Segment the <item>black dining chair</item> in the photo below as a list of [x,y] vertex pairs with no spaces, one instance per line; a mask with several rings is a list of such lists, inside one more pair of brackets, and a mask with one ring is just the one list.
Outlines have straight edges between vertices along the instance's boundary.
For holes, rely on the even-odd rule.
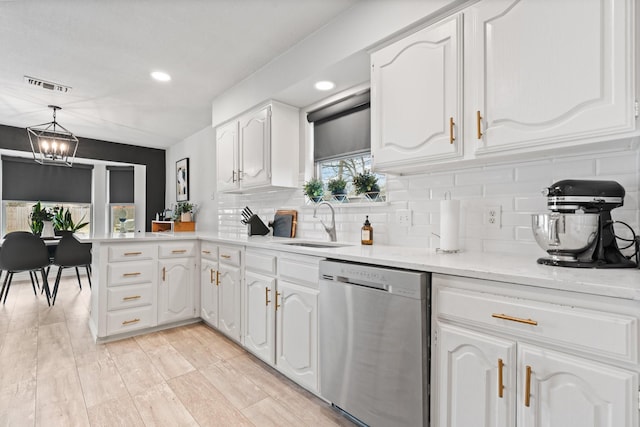
[[3,299],[3,304],[5,304],[11,285],[14,274],[21,272],[29,272],[31,277],[32,285],[36,297],[37,293],[34,282],[34,276],[38,271],[42,274],[43,288],[46,294],[48,306],[51,306],[51,295],[46,275],[45,268],[49,266],[50,261],[48,251],[45,244],[39,237],[27,232],[14,232],[6,235],[0,251],[0,269],[6,273],[0,293],[0,299]]
[[57,265],[58,267],[54,288],[52,293],[53,301],[52,303],[55,304],[62,272],[64,268],[75,268],[76,274],[78,280],[79,288],[82,289],[81,279],[80,278],[79,267],[84,267],[86,268],[89,285],[91,287],[91,243],[81,243],[75,238],[71,232],[63,232],[62,236],[57,246],[53,260],[53,265]]

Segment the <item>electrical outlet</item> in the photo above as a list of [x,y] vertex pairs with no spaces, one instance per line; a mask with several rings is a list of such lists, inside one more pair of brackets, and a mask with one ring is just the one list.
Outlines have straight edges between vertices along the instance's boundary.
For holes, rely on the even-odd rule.
[[483,224],[484,226],[497,229],[501,229],[501,206],[484,206]]
[[402,209],[396,211],[396,222],[401,226],[411,226],[412,224],[412,211],[408,209]]

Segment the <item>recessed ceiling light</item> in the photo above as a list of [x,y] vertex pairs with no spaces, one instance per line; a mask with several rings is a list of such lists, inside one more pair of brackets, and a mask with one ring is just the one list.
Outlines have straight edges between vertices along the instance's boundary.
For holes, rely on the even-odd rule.
[[152,78],[158,81],[165,82],[170,81],[172,77],[168,74],[164,72],[160,71],[155,71],[151,73]]
[[319,81],[315,83],[314,87],[318,90],[323,91],[327,91],[332,89],[335,87],[335,83],[330,81]]

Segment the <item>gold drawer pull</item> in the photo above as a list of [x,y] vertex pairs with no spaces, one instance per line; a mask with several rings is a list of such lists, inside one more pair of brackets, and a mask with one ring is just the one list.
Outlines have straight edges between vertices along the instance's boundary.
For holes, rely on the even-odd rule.
[[141,252],[126,252],[125,251],[124,256],[131,256],[140,255],[143,253]]
[[477,134],[477,138],[478,140],[482,139],[483,134],[482,131],[482,119],[481,112],[478,110],[476,114]]
[[166,267],[163,267],[162,270],[162,281],[166,281]]
[[188,251],[184,249],[180,249],[182,250],[172,250],[172,254],[180,254],[185,253]]
[[220,257],[226,259],[230,259],[231,257],[230,255],[222,254],[221,253]]
[[208,254],[207,255],[211,254],[211,251],[207,250],[202,250],[203,255],[204,254]]
[[219,286],[220,282],[220,271],[216,271],[216,286]]
[[530,402],[531,380],[531,367],[526,365],[525,391],[524,401],[525,407],[529,407],[530,406]]
[[140,299],[141,297],[140,295],[137,295],[133,296],[123,297],[123,301],[126,301]]
[[141,273],[139,272],[135,272],[131,273],[125,273],[124,272],[123,277],[132,277],[141,275]]
[[495,318],[512,321],[527,324],[537,326],[538,322],[531,319],[525,319],[511,316],[504,314],[493,313],[491,317]]
[[130,320],[126,320],[122,322],[122,325],[126,325],[136,323],[140,321],[140,319],[138,318],[137,318]]
[[271,301],[270,302],[269,295],[270,290],[267,286],[265,289],[265,305],[268,306]]
[[503,370],[504,364],[502,359],[498,359],[498,396],[499,398],[503,398],[503,392],[504,388],[503,381]]

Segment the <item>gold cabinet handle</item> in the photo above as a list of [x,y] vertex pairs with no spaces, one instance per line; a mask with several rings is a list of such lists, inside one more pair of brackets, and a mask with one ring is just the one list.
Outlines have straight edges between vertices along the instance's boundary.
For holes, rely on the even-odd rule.
[[236,181],[236,172],[234,169],[232,172],[232,183],[235,183]]
[[184,249],[180,249],[182,250],[172,250],[172,254],[180,254],[185,253],[188,251]]
[[230,259],[231,257],[230,255],[222,254],[221,253],[220,257],[226,259]]
[[454,124],[455,126],[454,118],[452,117],[450,117],[449,124],[450,142],[450,144],[453,144],[455,140],[454,133]]
[[141,275],[141,273],[139,272],[134,272],[130,273],[125,273],[124,272],[123,277],[133,277]]
[[239,170],[237,172],[237,178],[238,182],[241,181],[242,172],[243,171]]
[[127,320],[123,321],[122,324],[123,325],[127,325],[139,322],[141,320],[138,318],[133,318],[135,319]]
[[143,253],[138,251],[139,252],[126,252],[125,251],[124,256],[133,256],[140,255]]
[[220,271],[216,271],[216,286],[219,286],[220,282]]
[[269,300],[269,296],[270,290],[267,286],[265,289],[265,305],[268,306],[271,301]]
[[525,407],[529,407],[530,406],[530,402],[531,380],[531,367],[526,365],[525,391],[524,401]]
[[201,252],[204,254],[211,254],[211,251],[207,250],[202,250]]
[[503,370],[504,364],[502,359],[498,359],[498,396],[499,398],[503,398],[503,392],[504,388],[503,381]]
[[166,279],[166,267],[163,267],[162,270],[162,280],[165,281]]
[[278,311],[278,308],[282,306],[279,304],[278,297],[282,295],[281,292],[276,292],[275,310],[276,311]]
[[142,297],[139,295],[133,295],[135,296],[122,297],[123,301],[127,301],[139,299]]
[[515,322],[522,323],[535,326],[538,325],[538,322],[534,320],[515,317],[504,314],[493,313],[491,317],[495,318],[512,321]]
[[481,113],[478,109],[476,116],[477,128],[477,138],[478,140],[482,139],[482,135],[483,136],[481,125],[482,127],[482,118]]
[[210,269],[210,283],[213,284],[214,282],[214,274],[215,270],[214,269]]

